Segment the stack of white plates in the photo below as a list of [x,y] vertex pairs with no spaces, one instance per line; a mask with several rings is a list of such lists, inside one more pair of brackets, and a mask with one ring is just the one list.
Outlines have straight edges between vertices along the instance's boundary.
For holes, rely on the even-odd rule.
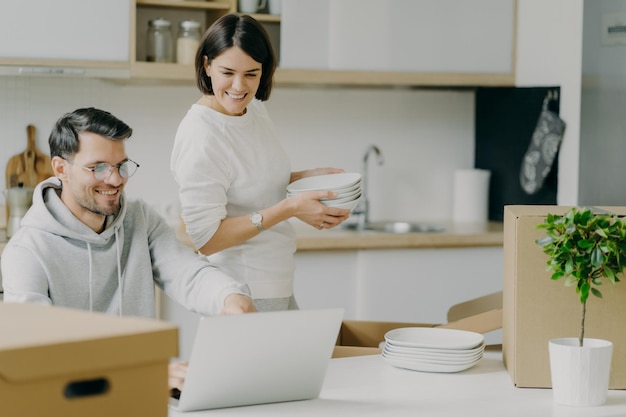
[[479,362],[482,357],[485,345],[483,335],[478,333],[459,330],[422,327],[410,327],[391,330],[386,333],[382,355],[385,360],[396,367],[425,372],[459,372],[470,368]]
[[303,192],[314,191],[334,191],[338,195],[334,198],[325,199],[319,200],[326,206],[352,210],[355,208],[361,195],[361,175],[357,173],[339,173],[335,174],[331,174],[308,177],[295,181],[287,186],[287,196],[291,197]]

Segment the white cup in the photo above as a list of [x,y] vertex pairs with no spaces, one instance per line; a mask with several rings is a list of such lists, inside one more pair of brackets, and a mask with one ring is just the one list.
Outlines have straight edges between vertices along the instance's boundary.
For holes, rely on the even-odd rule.
[[274,15],[280,15],[281,13],[281,0],[268,0],[268,8],[269,14]]
[[246,13],[256,13],[260,9],[264,8],[267,0],[239,0],[239,12]]

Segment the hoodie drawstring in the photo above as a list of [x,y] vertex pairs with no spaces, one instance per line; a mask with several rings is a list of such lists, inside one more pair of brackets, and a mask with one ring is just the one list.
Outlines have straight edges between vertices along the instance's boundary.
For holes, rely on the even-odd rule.
[[121,272],[121,259],[119,243],[118,228],[115,228],[115,238],[116,248],[117,264],[118,286],[120,292],[119,309],[119,316],[123,316],[123,307],[122,309],[123,301],[123,282]]
[[89,311],[93,313],[93,299],[92,294],[93,290],[92,271],[92,255],[91,246],[89,242],[87,242],[88,253],[89,267]]
[[[117,267],[118,289],[120,294],[119,301],[119,316],[123,316],[123,283],[121,271],[121,259],[119,243],[118,229],[116,227],[115,232],[116,253],[117,263]],[[93,313],[93,292],[92,253],[91,246],[89,242],[85,242],[87,243],[89,266],[89,311]]]

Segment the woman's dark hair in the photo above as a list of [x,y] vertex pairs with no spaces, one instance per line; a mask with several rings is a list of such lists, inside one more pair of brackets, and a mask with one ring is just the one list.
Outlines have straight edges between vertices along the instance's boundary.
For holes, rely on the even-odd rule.
[[234,46],[238,47],[256,61],[262,64],[262,73],[259,87],[254,97],[262,101],[268,100],[272,89],[273,77],[277,64],[276,57],[269,36],[263,26],[253,18],[247,15],[226,14],[213,23],[205,33],[201,41],[200,46],[196,54],[195,65],[197,86],[202,93],[210,95],[214,94],[210,78],[204,68],[204,57],[206,56],[209,64],[226,50]]
[[64,159],[68,159],[79,151],[79,134],[82,132],[91,132],[105,137],[112,140],[124,140],[128,138],[132,135],[132,129],[126,124],[108,112],[91,107],[93,108],[82,108],[66,114],[57,121],[54,126],[49,137],[50,157],[58,156]]

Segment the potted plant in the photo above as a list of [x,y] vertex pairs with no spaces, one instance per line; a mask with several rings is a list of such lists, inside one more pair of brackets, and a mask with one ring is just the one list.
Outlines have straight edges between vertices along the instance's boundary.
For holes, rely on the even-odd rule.
[[[608,389],[612,350],[611,342],[602,340],[585,338],[585,320],[589,295],[602,299],[601,287],[605,281],[613,285],[620,281],[619,277],[626,266],[626,221],[613,214],[594,214],[590,209],[580,208],[573,208],[563,215],[548,214],[544,222],[536,227],[545,230],[545,235],[535,241],[548,256],[547,266],[553,280],[565,279],[565,285],[574,287],[581,303],[580,330],[578,339],[568,338],[550,340],[549,346],[552,382],[555,401],[569,405],[599,405],[605,402]],[[577,362],[581,367],[576,369]]]

